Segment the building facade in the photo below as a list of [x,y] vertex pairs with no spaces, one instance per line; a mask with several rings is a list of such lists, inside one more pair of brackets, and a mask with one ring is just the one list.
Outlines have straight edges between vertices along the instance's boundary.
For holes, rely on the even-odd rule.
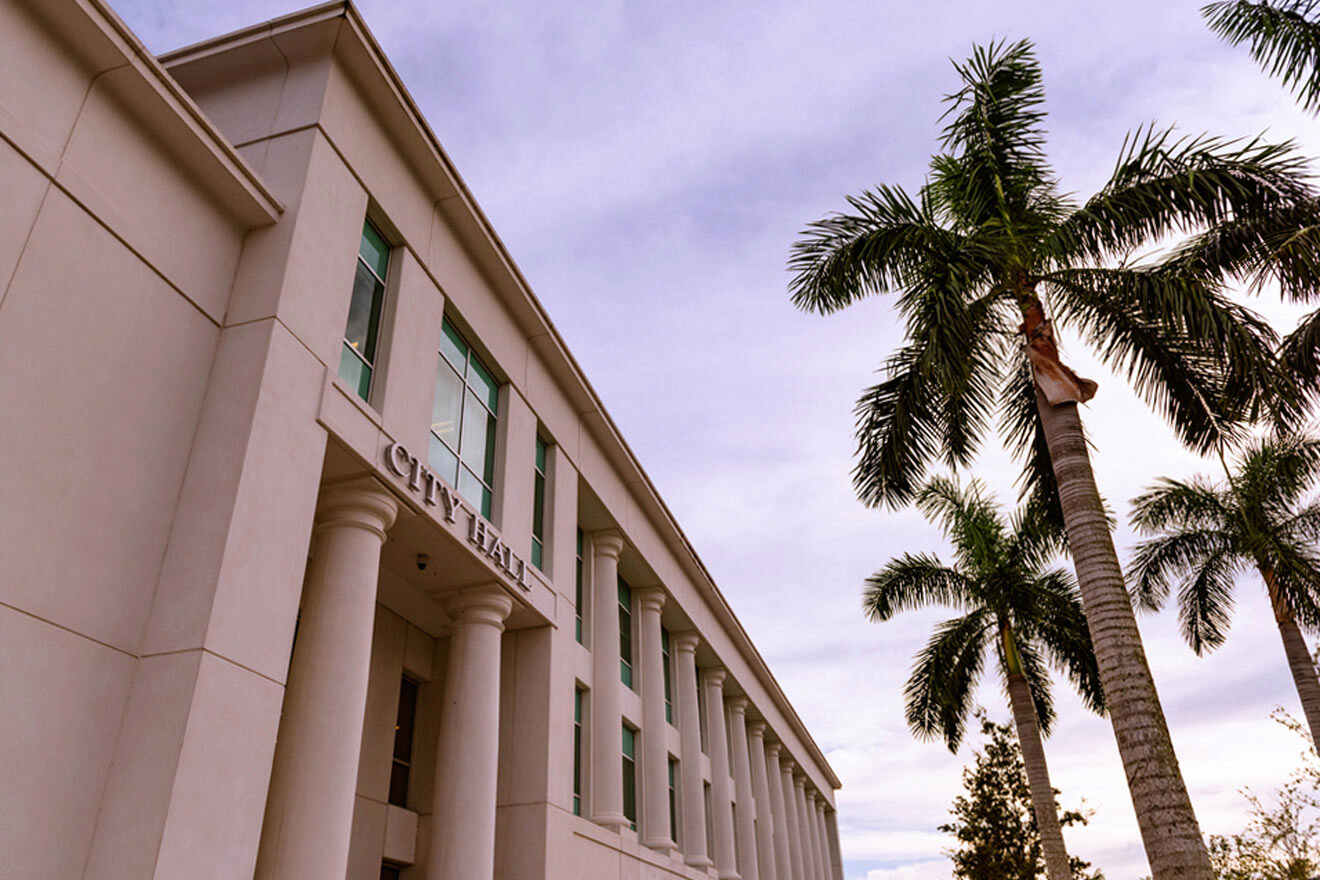
[[0,695],[0,878],[7,880],[218,880],[740,877],[744,880],[843,880],[833,798],[839,782],[638,463],[353,6],[327,4],[154,58],[101,0],[13,0],[0,5],[0,359]]

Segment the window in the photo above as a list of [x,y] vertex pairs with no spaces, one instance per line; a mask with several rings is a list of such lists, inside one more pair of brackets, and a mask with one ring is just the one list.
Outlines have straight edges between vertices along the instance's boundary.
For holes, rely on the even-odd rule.
[[544,571],[543,558],[544,525],[545,505],[547,444],[539,435],[536,439],[534,465],[535,471],[534,484],[531,559],[533,565],[538,569]]
[[390,804],[406,807],[412,754],[418,690],[418,684],[406,676],[402,678],[396,719],[393,758],[388,800]]
[[706,842],[707,846],[706,852],[713,857],[715,852],[713,827],[712,804],[712,789],[710,783],[704,781],[703,786]]
[[[739,845],[739,834],[735,832],[733,838],[735,862],[735,869],[738,873],[742,873],[743,865],[742,855]],[[738,811],[736,802],[730,802],[734,830],[738,828]]]
[[631,610],[632,598],[630,586],[620,576],[618,583],[621,681],[630,688],[633,688],[632,615]]
[[662,665],[663,669],[665,712],[666,722],[673,724],[673,713],[671,675],[671,656],[669,631],[662,626],[661,631]]
[[583,530],[579,527],[576,534],[575,603],[575,632],[577,643],[583,644],[584,569],[583,550],[584,539]]
[[582,816],[582,794],[583,732],[585,689],[576,686],[574,698],[573,783],[573,815]]
[[432,470],[451,485],[487,518],[491,515],[495,439],[498,410],[498,385],[493,375],[447,318],[443,323],[441,357],[438,365],[428,461]]
[[637,735],[636,731],[625,724],[622,728],[622,748],[623,808],[624,816],[629,820],[631,829],[635,831],[637,827],[636,752],[636,743]]
[[339,377],[357,392],[359,397],[365,401],[369,399],[389,257],[389,246],[375,227],[367,220],[363,227],[350,303],[349,314],[342,347]]
[[401,870],[398,866],[387,863],[383,863],[381,867],[380,880],[400,880],[401,876]]
[[669,817],[671,833],[670,838],[677,844],[679,840],[677,783],[678,773],[678,761],[670,755],[668,759],[668,787]]

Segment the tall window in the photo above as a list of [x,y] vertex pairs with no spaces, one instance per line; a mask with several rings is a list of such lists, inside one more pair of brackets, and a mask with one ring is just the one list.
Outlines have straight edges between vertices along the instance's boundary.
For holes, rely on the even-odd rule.
[[382,863],[380,876],[381,880],[400,880],[401,876],[401,870],[398,866],[387,863]]
[[544,524],[545,509],[547,444],[539,435],[536,439],[534,466],[535,473],[534,484],[531,559],[533,566],[544,571],[543,558]]
[[375,360],[379,326],[389,259],[389,248],[384,239],[370,221],[365,221],[362,232],[346,330],[342,347],[339,375],[364,401],[368,400]]
[[417,682],[405,676],[401,681],[399,701],[396,719],[392,767],[388,800],[390,804],[406,807],[411,766],[418,690]]
[[668,783],[669,817],[671,833],[670,837],[677,845],[679,841],[677,782],[678,776],[678,761],[670,755],[668,759]]
[[582,816],[582,796],[583,734],[585,689],[576,686],[574,696],[573,795],[572,805],[574,815]]
[[584,537],[583,530],[579,527],[576,532],[575,599],[575,635],[578,643],[583,645],[584,577],[584,566],[583,553]]
[[498,410],[498,385],[493,375],[454,326],[446,319],[443,323],[441,358],[438,365],[429,457],[429,465],[435,473],[458,489],[459,493],[489,519],[491,513],[496,425]]
[[635,831],[637,827],[636,754],[636,743],[637,735],[635,730],[624,724],[622,728],[622,747],[623,807],[624,816],[630,821],[630,827]]
[[665,710],[665,716],[668,723],[673,723],[672,689],[671,680],[671,656],[669,631],[662,626],[661,631],[662,663],[663,671]]
[[[742,855],[739,845],[739,835],[735,833],[733,841],[734,845],[735,865],[736,870],[741,873],[743,864],[742,859]],[[738,829],[738,804],[732,800],[730,804],[733,821],[733,828]]]
[[631,609],[632,597],[630,586],[620,577],[618,583],[621,681],[630,688],[633,688],[632,615]]
[[703,782],[703,789],[706,841],[707,847],[706,852],[713,855],[715,852],[713,826],[712,805],[712,788],[710,782]]

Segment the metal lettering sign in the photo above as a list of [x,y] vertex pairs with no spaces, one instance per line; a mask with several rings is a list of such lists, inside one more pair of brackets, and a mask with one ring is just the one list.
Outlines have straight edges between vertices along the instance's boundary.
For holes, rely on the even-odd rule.
[[395,442],[385,449],[386,465],[391,472],[407,481],[408,489],[420,493],[424,505],[440,507],[445,521],[450,524],[457,524],[459,513],[467,516],[467,541],[475,547],[477,552],[489,560],[514,583],[526,592],[532,590],[526,579],[527,571],[526,565],[501,538],[494,526],[465,504],[457,493],[428,469],[400,443]]

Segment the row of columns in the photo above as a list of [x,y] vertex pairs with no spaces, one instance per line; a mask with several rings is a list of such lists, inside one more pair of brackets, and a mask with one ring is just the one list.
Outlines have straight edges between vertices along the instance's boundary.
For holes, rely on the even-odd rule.
[[[698,690],[695,657],[699,634],[688,632],[673,635],[675,690],[682,753],[680,785],[683,858],[686,864],[703,869],[713,864],[721,880],[835,880],[825,801],[807,788],[807,779],[778,743],[765,743],[766,724],[746,719],[747,699],[738,695],[726,699],[722,690],[728,673],[720,668],[703,669]],[[608,745],[592,748],[591,820],[616,830],[629,824],[622,804],[622,769],[618,748],[622,726],[618,644],[620,640],[616,585],[623,536],[610,530],[592,535],[592,708],[590,714],[593,743]],[[667,853],[673,849],[676,829],[669,828],[668,791],[668,753],[665,736],[655,734],[665,729],[663,656],[661,644],[661,614],[665,601],[664,590],[656,587],[634,590],[638,612],[638,658],[642,704],[642,797],[639,836],[644,846]],[[705,788],[700,765],[699,699],[706,705],[714,853],[707,853]]]
[[[300,623],[289,672],[255,876],[256,880],[288,880],[346,876],[369,672],[381,547],[398,511],[394,496],[373,478],[325,488],[319,501],[310,562],[304,585]],[[494,875],[501,637],[513,600],[497,583],[461,591],[447,606],[452,620],[450,651],[437,745],[430,845],[425,860],[431,880],[470,880]]]

